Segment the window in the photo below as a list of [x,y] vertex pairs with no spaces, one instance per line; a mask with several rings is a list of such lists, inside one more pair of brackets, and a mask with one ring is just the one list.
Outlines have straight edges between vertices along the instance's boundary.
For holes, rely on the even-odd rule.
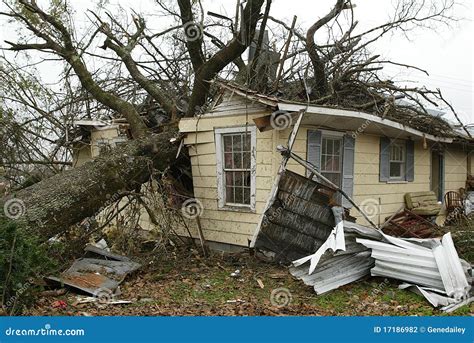
[[332,182],[338,186],[341,186],[342,156],[342,138],[334,137],[327,137],[323,135],[322,141],[321,158],[321,173]]
[[380,165],[379,182],[413,182],[415,177],[415,142],[412,140],[392,139],[388,137],[380,137]]
[[390,179],[398,179],[405,180],[405,164],[406,146],[404,143],[396,142],[392,142],[390,149],[390,172],[389,170]]
[[[350,196],[353,194],[354,178],[355,144],[355,138],[350,134],[335,131],[323,130],[308,130],[307,135],[307,160],[329,180],[340,187],[344,192]],[[338,192],[333,199],[347,208],[351,208],[352,204]],[[309,171],[308,176],[311,174]]]
[[216,129],[216,142],[217,164],[218,188],[219,208],[230,208],[235,207],[255,209],[255,157],[256,135],[255,127],[251,127]]

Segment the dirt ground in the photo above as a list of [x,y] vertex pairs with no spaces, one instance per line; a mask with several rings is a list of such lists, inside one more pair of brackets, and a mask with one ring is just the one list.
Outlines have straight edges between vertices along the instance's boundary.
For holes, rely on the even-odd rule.
[[[25,315],[108,316],[114,315],[147,316],[194,316],[198,315],[237,316],[251,316],[314,315],[318,316],[391,315],[446,315],[434,308],[423,298],[411,292],[397,289],[398,282],[385,279],[368,277],[359,281],[322,295],[316,295],[312,288],[293,278],[284,266],[267,263],[245,253],[227,255],[217,254],[205,259],[192,250],[169,252],[165,259],[147,265],[126,279],[120,287],[121,294],[116,298],[122,300],[131,300],[131,304],[102,305],[93,303],[77,304],[77,294],[70,291],[63,295],[54,297],[48,296],[40,297]],[[474,304],[460,308],[450,315],[472,315],[474,311]]]

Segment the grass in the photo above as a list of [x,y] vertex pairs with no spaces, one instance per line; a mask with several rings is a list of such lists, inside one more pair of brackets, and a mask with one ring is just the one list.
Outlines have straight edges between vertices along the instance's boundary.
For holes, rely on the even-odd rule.
[[[316,295],[312,288],[293,278],[284,267],[259,261],[254,257],[245,254],[220,256],[220,255],[205,259],[193,254],[183,252],[137,274],[122,284],[120,299],[133,300],[131,305],[113,305],[102,308],[92,304],[74,305],[76,295],[71,292],[60,298],[70,305],[64,310],[52,309],[50,305],[55,299],[47,298],[39,299],[37,303],[30,311],[29,315],[80,315],[84,314],[99,315],[341,315],[345,316],[396,315],[402,316],[423,315],[447,315],[439,310],[434,308],[422,297],[409,291],[398,289],[398,282],[385,279],[368,277],[322,295]],[[282,307],[275,306],[271,301],[272,291],[279,288],[288,289],[291,295],[291,303]],[[474,305],[463,307],[448,315],[467,315],[474,313]],[[236,277],[231,276],[238,268],[242,272]],[[257,280],[263,282],[264,288],[261,288]]]

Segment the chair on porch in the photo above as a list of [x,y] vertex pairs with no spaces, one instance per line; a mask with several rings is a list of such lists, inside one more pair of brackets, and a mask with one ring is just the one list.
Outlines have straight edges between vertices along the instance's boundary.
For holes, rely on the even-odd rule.
[[464,214],[464,206],[462,198],[459,192],[453,191],[448,191],[445,195],[444,197],[447,214],[447,218],[452,220],[456,219]]

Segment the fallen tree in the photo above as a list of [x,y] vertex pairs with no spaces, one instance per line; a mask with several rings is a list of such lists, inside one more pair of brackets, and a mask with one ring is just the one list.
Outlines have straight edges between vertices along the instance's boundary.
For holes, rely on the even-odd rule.
[[[16,201],[16,206],[23,206],[24,215],[19,217],[19,221],[24,223],[33,230],[48,238],[60,233],[72,225],[87,217],[92,216],[107,203],[113,203],[121,198],[120,193],[135,189],[148,180],[153,170],[164,171],[176,161],[178,146],[169,141],[173,138],[178,138],[176,130],[172,130],[158,134],[149,134],[138,140],[133,140],[114,150],[105,156],[101,156],[77,168],[69,170],[35,184],[12,195]],[[10,211],[14,211],[15,202],[11,202]]]
[[[49,11],[44,10],[33,0],[17,0],[8,4],[10,12],[1,13],[15,19],[35,35],[39,42],[31,43],[6,42],[12,51],[46,51],[63,59],[78,78],[83,89],[99,103],[125,118],[130,126],[131,133],[134,139],[110,153],[80,167],[60,173],[13,194],[5,204],[5,212],[42,236],[48,238],[65,230],[70,226],[96,213],[111,199],[118,201],[117,194],[123,191],[133,189],[148,180],[153,171],[164,171],[172,166],[176,157],[177,145],[170,142],[170,138],[177,138],[176,121],[166,125],[162,133],[154,134],[148,129],[139,113],[136,105],[120,97],[113,91],[107,91],[94,78],[88,67],[65,19],[69,14],[60,3],[54,3]],[[214,55],[207,59],[199,52],[199,59],[195,52],[201,50],[202,41],[187,38],[186,43],[194,68],[195,80],[189,101],[190,105],[184,114],[191,116],[195,114],[195,108],[204,105],[209,95],[210,81],[223,69],[242,54],[252,40],[259,17],[259,10],[265,0],[253,0],[248,2],[243,10],[241,28],[227,45],[222,46]],[[178,109],[172,94],[166,94],[152,81],[146,79],[131,56],[131,51],[143,37],[144,21],[136,19],[137,32],[130,37],[125,46],[103,21],[98,30],[106,35],[105,48],[109,48],[116,52],[127,68],[131,76],[167,113],[169,120],[175,120]],[[184,27],[188,24],[194,25],[196,29],[201,29],[194,22],[191,1],[181,0],[179,4]]]
[[[452,6],[451,0],[425,11],[424,3],[400,0],[392,20],[371,30],[354,34],[358,22],[354,20],[351,2],[338,0],[329,13],[316,21],[305,34],[270,16],[271,1],[267,1],[264,15],[260,13],[264,0],[249,0],[243,5],[239,3],[234,20],[217,14],[221,21],[205,21],[204,9],[199,1],[179,0],[176,7],[160,0],[155,3],[168,15],[174,17],[177,25],[160,32],[150,32],[143,17],[135,13],[129,27],[107,12],[107,19],[100,18],[99,11],[90,13],[94,26],[87,36],[80,38],[74,34],[74,19],[67,1],[52,1],[47,11],[32,0],[11,0],[4,3],[8,10],[0,14],[12,19],[24,29],[26,39],[6,43],[12,52],[48,54],[64,63],[65,70],[63,76],[66,101],[53,110],[43,111],[39,103],[23,98],[21,86],[29,83],[21,82],[14,98],[49,119],[49,124],[64,131],[59,139],[46,142],[65,147],[69,130],[63,123],[70,118],[60,112],[74,101],[76,113],[84,112],[84,118],[106,116],[125,118],[130,125],[133,141],[79,168],[63,172],[12,194],[24,204],[25,215],[21,220],[41,235],[50,237],[100,210],[110,198],[124,190],[132,189],[149,179],[153,171],[165,171],[173,162],[178,148],[168,141],[178,134],[173,129],[181,117],[201,113],[217,95],[209,82],[225,72],[229,80],[236,73],[243,84],[252,85],[253,78],[269,80],[266,84],[257,83],[260,91],[267,91],[280,84],[276,91],[293,99],[308,100],[316,104],[350,107],[433,128],[438,133],[449,129],[437,118],[427,116],[424,104],[434,104],[436,100],[444,101],[439,91],[396,86],[391,80],[384,79],[378,73],[388,61],[382,61],[368,51],[367,46],[394,29],[408,32],[410,23],[415,27],[430,22],[443,23],[449,21],[448,11]],[[259,63],[252,61],[246,66],[241,56],[254,40],[258,22],[265,29],[268,20],[290,31],[294,40],[281,38],[285,52],[279,63],[278,79],[256,77],[256,71]],[[164,118],[151,130],[145,119],[150,108],[157,109]],[[30,119],[14,127],[23,132],[22,139],[42,130],[27,128],[36,122]],[[100,70],[91,70],[90,58],[103,61],[107,73],[100,78]],[[324,44],[315,39],[324,26],[332,33]],[[106,52],[103,56],[89,50],[98,39]],[[39,161],[55,165],[56,148]],[[254,55],[262,55],[263,34],[259,34]],[[340,13],[346,10],[351,12],[348,23],[340,25]],[[225,44],[215,31],[230,32],[230,39]],[[394,101],[403,98],[411,100],[413,105],[399,105]],[[21,68],[11,67],[12,73],[21,73]],[[7,163],[8,168],[21,168],[17,165]],[[164,39],[170,33],[171,44]],[[49,131],[41,136],[46,140]],[[136,96],[138,88],[142,92],[140,96]]]

